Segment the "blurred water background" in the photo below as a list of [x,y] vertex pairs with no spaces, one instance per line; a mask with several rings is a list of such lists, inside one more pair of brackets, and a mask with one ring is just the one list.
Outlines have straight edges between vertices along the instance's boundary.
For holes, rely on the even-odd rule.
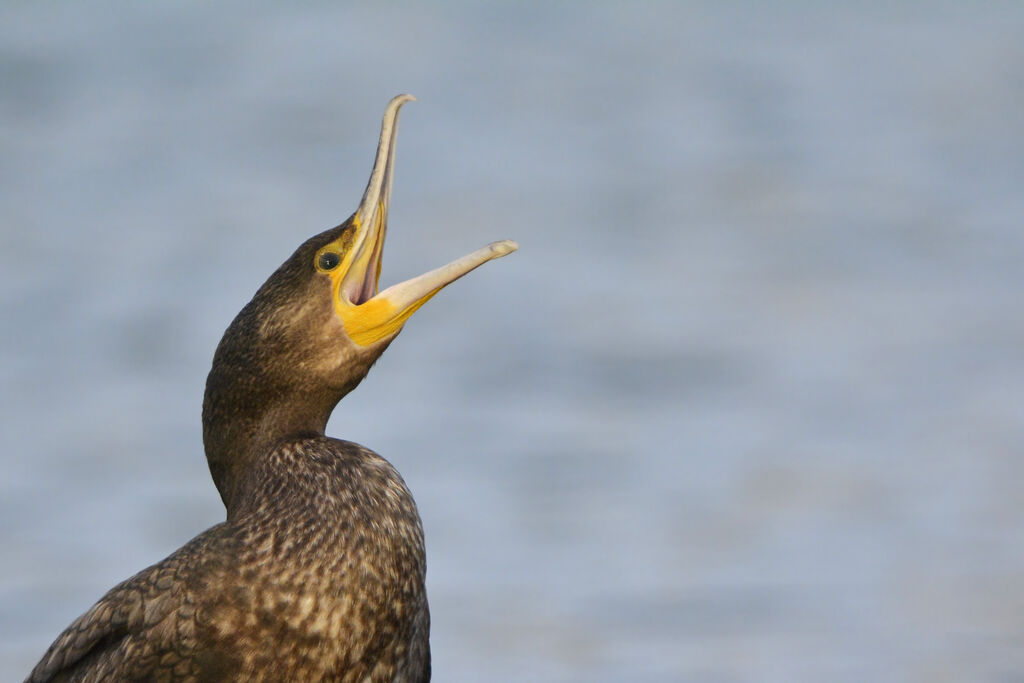
[[59,631],[110,587],[224,517],[201,450],[199,412],[205,374],[222,330],[268,274],[307,236],[341,222],[354,208],[366,183],[384,103],[405,90],[420,98],[403,112],[384,285],[415,275],[497,238],[516,238],[521,252],[476,271],[426,306],[330,422],[329,434],[362,442],[395,462],[417,497],[427,531],[436,681],[1022,681],[1024,673],[1024,6],[1014,3],[831,3],[273,4],[146,3],[4,3],[0,8],[0,458],[0,679],[20,680]]

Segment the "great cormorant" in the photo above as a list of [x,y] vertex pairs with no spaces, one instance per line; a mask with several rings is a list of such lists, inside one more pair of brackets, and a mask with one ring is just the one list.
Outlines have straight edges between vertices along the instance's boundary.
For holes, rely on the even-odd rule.
[[372,175],[357,211],[345,222],[306,241],[267,280],[229,326],[216,350],[203,402],[203,439],[211,474],[227,510],[226,520],[202,533],[168,557],[113,588],[60,635],[28,677],[30,682],[139,680],[168,681],[427,681],[430,676],[429,628],[423,532],[416,505],[401,476],[384,458],[358,444],[325,437],[325,425],[339,400],[358,385],[413,312],[446,285],[480,265],[517,249],[515,242],[498,241],[438,269],[378,292],[392,178],[397,115],[409,95],[400,95],[387,105]]

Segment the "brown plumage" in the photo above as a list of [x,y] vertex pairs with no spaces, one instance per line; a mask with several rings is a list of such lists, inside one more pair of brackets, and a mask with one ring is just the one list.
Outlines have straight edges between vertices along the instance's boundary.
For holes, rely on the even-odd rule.
[[203,437],[211,473],[227,509],[227,519],[196,537],[172,555],[113,588],[57,638],[27,679],[32,682],[133,680],[174,681],[426,681],[430,679],[429,616],[425,587],[424,535],[414,500],[398,472],[382,457],[357,444],[325,437],[324,429],[335,404],[358,384],[399,331],[406,317],[441,287],[485,261],[515,249],[512,243],[496,243],[446,268],[376,293],[391,177],[395,118],[405,96],[394,99],[386,111],[377,162],[359,211],[344,224],[308,240],[268,279],[228,328],[214,356],[203,406]]

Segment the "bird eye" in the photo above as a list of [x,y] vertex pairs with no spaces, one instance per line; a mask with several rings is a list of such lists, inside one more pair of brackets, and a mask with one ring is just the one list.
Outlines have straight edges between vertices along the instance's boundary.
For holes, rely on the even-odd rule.
[[332,252],[324,252],[319,256],[318,263],[319,267],[324,270],[331,270],[335,268],[339,265],[341,259],[338,253]]

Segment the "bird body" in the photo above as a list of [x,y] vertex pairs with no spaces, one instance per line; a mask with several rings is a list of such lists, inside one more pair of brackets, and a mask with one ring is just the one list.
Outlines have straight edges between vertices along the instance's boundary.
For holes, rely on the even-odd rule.
[[514,242],[497,242],[436,270],[378,292],[398,110],[411,96],[398,96],[386,109],[376,162],[360,207],[347,221],[306,241],[264,284],[227,329],[214,356],[203,405],[203,439],[211,474],[225,504],[228,517],[161,561],[113,588],[59,636],[26,680],[32,683],[51,681],[428,681],[431,676],[424,534],[414,499],[399,473],[381,456],[355,443],[329,438],[323,433],[334,406],[362,380],[414,311],[443,287],[483,263],[515,250]]
[[262,460],[242,507],[228,521],[214,526],[159,563],[115,587],[60,637],[29,680],[58,680],[69,663],[85,675],[72,674],[65,680],[192,680],[419,681],[429,679],[428,619],[423,532],[412,496],[397,471],[376,453],[350,442],[313,436],[282,442]]

